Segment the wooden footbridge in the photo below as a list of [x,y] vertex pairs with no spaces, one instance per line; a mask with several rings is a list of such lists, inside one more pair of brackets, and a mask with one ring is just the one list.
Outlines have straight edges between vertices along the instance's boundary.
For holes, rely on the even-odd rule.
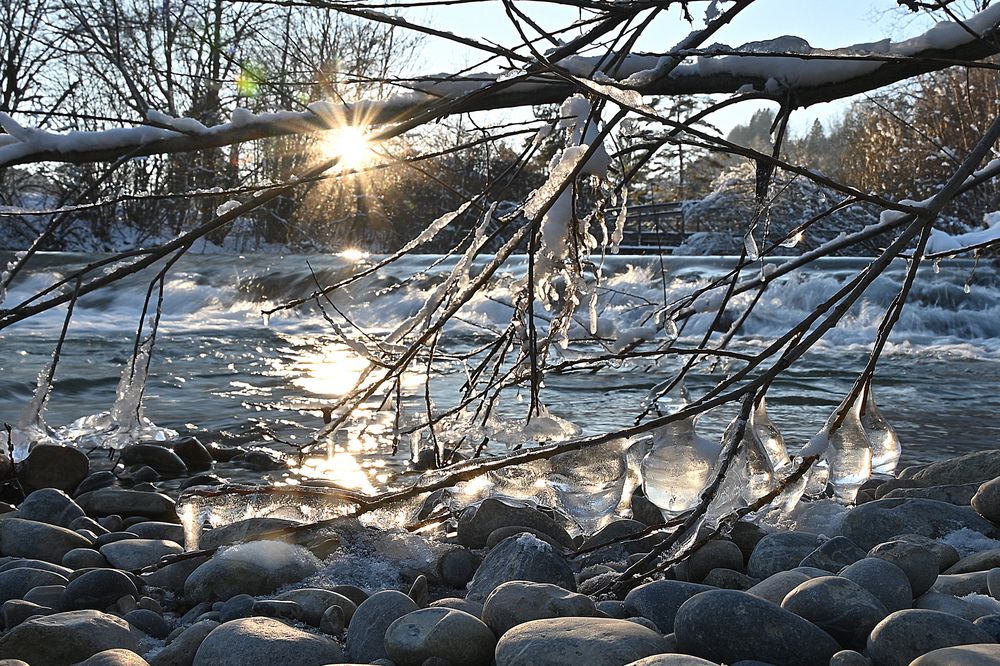
[[[627,209],[627,218],[622,241],[620,245],[620,254],[642,254],[671,253],[691,234],[701,230],[700,225],[690,226],[686,224],[684,212],[684,202],[667,202],[661,203],[630,206]],[[609,212],[609,217],[613,220],[618,211]]]

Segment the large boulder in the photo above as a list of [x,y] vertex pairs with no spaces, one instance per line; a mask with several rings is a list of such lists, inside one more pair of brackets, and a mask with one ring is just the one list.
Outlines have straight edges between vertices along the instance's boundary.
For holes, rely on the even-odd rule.
[[83,661],[95,654],[106,650],[118,648],[138,651],[138,646],[127,622],[115,616],[92,610],[78,610],[53,614],[28,620],[20,624],[0,639],[0,659],[20,659],[34,666],[65,666]]
[[809,575],[797,570],[789,570],[776,573],[748,588],[746,592],[751,595],[778,605],[788,593],[799,585],[811,579]]
[[836,641],[812,623],[774,604],[742,592],[726,590],[713,590],[694,596],[682,605],[677,614],[674,625],[678,651],[721,663],[732,663],[742,660],[754,660],[780,666],[826,664],[840,648]]
[[63,593],[61,602],[64,607],[71,610],[93,609],[98,610],[105,610],[123,596],[138,596],[137,588],[131,577],[120,571],[112,569],[95,569],[83,573],[70,581]]
[[594,600],[585,595],[573,593],[555,585],[522,581],[511,581],[498,586],[486,599],[482,612],[482,619],[498,637],[515,626],[531,620],[562,617],[587,617],[596,615]]
[[320,666],[344,661],[343,652],[336,642],[329,638],[301,631],[276,620],[260,617],[254,617],[235,620],[222,624],[211,631],[201,643],[194,657],[193,666],[244,666],[248,664],[294,664],[298,666]]
[[882,559],[894,564],[904,571],[909,581],[912,593],[916,597],[929,590],[936,580],[939,572],[938,559],[932,552],[920,546],[904,541],[889,541],[873,547],[869,552],[868,557]]
[[449,608],[438,607],[419,609],[397,619],[389,626],[384,635],[384,645],[390,659],[399,666],[421,666],[427,659],[436,658],[452,664],[461,664],[465,666],[491,666],[497,638],[482,621],[469,613]]
[[359,662],[370,662],[388,657],[384,643],[385,632],[393,622],[407,614],[419,609],[408,595],[392,590],[384,590],[371,596],[358,606],[346,633],[346,647],[353,659]]
[[85,516],[83,509],[64,492],[54,488],[43,488],[30,493],[18,508],[17,517],[69,528],[74,520]]
[[627,620],[594,618],[555,618],[537,620],[518,625],[503,635],[497,644],[495,654],[496,666],[617,666],[654,655],[671,652],[672,643],[654,631]]
[[789,593],[781,603],[781,607],[811,622],[831,635],[843,646],[864,650],[869,632],[890,613],[885,606],[869,592],[849,579],[833,576],[825,576],[804,582]]
[[131,571],[141,569],[156,563],[165,556],[184,552],[183,546],[172,541],[157,539],[124,539],[100,546],[100,552],[113,567]]
[[149,666],[149,663],[138,654],[130,650],[124,649],[111,649],[97,653],[76,666]]
[[871,548],[878,544],[891,540],[897,535],[916,534],[936,539],[956,530],[967,528],[988,536],[996,534],[998,528],[979,515],[971,508],[928,499],[883,499],[866,503],[856,507],[847,514],[841,526],[841,533],[862,548]]
[[488,552],[468,586],[467,598],[477,601],[483,601],[497,587],[503,583],[514,580],[554,584],[571,591],[576,591],[576,582],[571,567],[563,556],[555,551],[551,545],[529,534],[522,534],[504,540]]
[[18,473],[18,480],[27,491],[45,488],[54,488],[68,493],[73,491],[89,473],[90,462],[85,453],[75,448],[65,446],[44,444],[33,447],[27,458],[21,463]]
[[624,599],[625,610],[631,616],[645,618],[653,622],[661,633],[667,634],[673,632],[676,613],[682,604],[695,595],[713,589],[705,585],[676,581],[662,580],[643,584],[631,590]]
[[946,459],[931,464],[918,471],[912,476],[912,480],[926,486],[936,485],[982,483],[1000,477],[1000,449],[992,449]]
[[184,585],[184,596],[189,603],[224,601],[238,594],[262,595],[270,593],[278,588],[301,580],[317,572],[321,563],[305,548],[281,542],[267,541],[258,541],[238,545],[216,554],[213,558],[196,568],[186,579]]
[[0,554],[12,556],[32,558],[59,564],[67,552],[76,548],[91,547],[90,541],[83,536],[68,529],[45,523],[17,518],[6,518],[0,521]]
[[1000,524],[1000,477],[990,480],[980,485],[971,500],[971,504],[978,513],[995,524]]
[[463,511],[458,521],[458,539],[461,544],[470,548],[481,548],[485,546],[490,533],[499,528],[512,526],[529,527],[549,535],[561,544],[568,547],[572,545],[572,539],[566,531],[552,519],[535,508],[493,498],[488,498],[479,504]]
[[906,666],[919,656],[940,648],[972,644],[990,643],[994,641],[988,633],[964,619],[940,611],[912,609],[894,612],[877,625],[871,633],[867,643],[869,656],[874,666]]
[[941,648],[922,655],[912,662],[910,666],[1000,666],[1000,645],[993,643]]
[[825,541],[817,535],[803,532],[775,532],[764,537],[756,544],[747,564],[747,574],[754,578],[764,579],[780,571],[788,570],[795,567]]
[[880,558],[865,558],[847,567],[840,572],[840,576],[857,584],[879,599],[889,612],[906,609],[912,605],[913,594],[909,579],[905,572],[896,564]]
[[80,494],[75,500],[89,516],[105,516],[116,515],[124,517],[141,516],[152,519],[172,521],[177,519],[175,502],[169,497],[160,493],[114,488],[103,488]]

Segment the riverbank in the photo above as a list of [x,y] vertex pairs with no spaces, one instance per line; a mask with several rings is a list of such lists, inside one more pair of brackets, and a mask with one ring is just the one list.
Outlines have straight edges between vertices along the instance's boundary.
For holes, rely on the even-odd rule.
[[[340,664],[347,663],[511,666],[549,664],[731,664],[746,660],[769,664],[871,664],[881,666],[1000,662],[1000,450],[988,450],[905,470],[895,479],[869,481],[851,510],[824,500],[806,502],[779,525],[738,524],[728,538],[711,540],[661,579],[627,587],[614,596],[604,590],[654,545],[655,535],[619,540],[645,531],[660,518],[649,504],[637,499],[634,519],[614,521],[595,535],[572,537],[557,515],[493,498],[466,510],[438,530],[378,532],[350,519],[325,530],[300,530],[283,541],[253,539],[291,522],[273,518],[255,518],[205,531],[199,546],[220,550],[152,569],[163,557],[183,553],[185,536],[173,498],[133,474],[91,473],[86,455],[65,447],[38,447],[17,471],[28,498],[0,516],[0,612],[4,621],[0,659],[19,659],[34,666],[78,663],[112,665]],[[181,449],[187,463],[212,452],[189,444]],[[179,453],[164,448],[161,465]]]

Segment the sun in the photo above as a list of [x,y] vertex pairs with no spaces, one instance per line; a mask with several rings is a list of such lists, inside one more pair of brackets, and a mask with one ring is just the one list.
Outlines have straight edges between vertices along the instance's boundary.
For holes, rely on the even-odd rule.
[[338,158],[341,168],[354,170],[362,168],[371,163],[374,159],[373,146],[362,127],[348,125],[325,133],[322,142],[322,150],[326,158]]

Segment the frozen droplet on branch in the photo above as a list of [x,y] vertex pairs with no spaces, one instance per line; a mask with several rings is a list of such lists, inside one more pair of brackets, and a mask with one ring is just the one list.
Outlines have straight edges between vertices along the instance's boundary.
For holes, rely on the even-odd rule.
[[893,428],[880,413],[877,407],[873,390],[870,384],[867,391],[861,422],[865,432],[869,439],[872,452],[872,471],[881,474],[893,474],[901,454],[901,447],[897,436]]
[[[829,433],[829,442],[824,456],[829,465],[829,482],[837,499],[844,502],[854,502],[859,488],[872,476],[872,448],[861,422],[860,411],[862,402],[859,397],[851,404],[843,408],[843,419],[839,425],[828,423],[825,430]],[[837,410],[833,418],[841,411]]]
[[554,489],[559,508],[575,521],[587,533],[594,533],[611,521],[620,509],[629,475],[626,453],[628,441],[619,439],[607,443],[557,455],[551,459],[552,473],[549,478],[549,483]]
[[[724,478],[707,512],[706,520],[711,526],[716,526],[720,520],[734,511],[750,505],[774,489],[776,482],[774,467],[769,453],[757,434],[752,413],[744,425],[739,442],[733,442],[740,430],[740,416],[733,420],[728,426],[723,436],[723,454],[733,446],[737,447],[726,469]],[[721,471],[721,459],[718,468],[714,470],[709,479],[716,478]]]

